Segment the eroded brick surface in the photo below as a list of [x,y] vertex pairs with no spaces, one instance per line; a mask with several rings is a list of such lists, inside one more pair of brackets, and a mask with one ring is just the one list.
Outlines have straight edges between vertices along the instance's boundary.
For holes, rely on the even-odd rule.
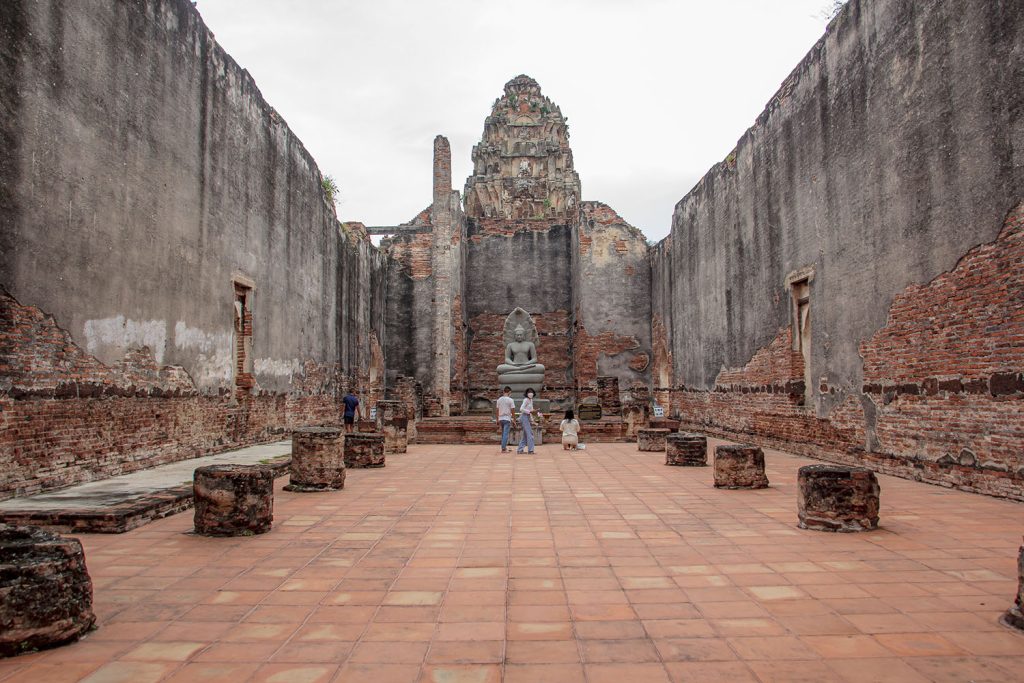
[[274,480],[274,469],[263,465],[227,465],[202,466],[195,470],[193,485],[194,495],[194,526],[197,534],[212,536],[246,536],[265,533],[271,530],[273,518]]
[[[746,439],[845,464],[868,466],[876,471],[1020,500],[1024,499],[1024,457],[1019,447],[1024,437],[1024,211],[1019,205],[1008,217],[998,239],[967,252],[954,269],[923,285],[913,285],[894,300],[886,326],[860,345],[864,363],[864,385],[847,396],[823,418],[804,405],[803,361],[793,349],[790,328],[784,329],[743,367],[720,372],[713,392],[677,387],[670,392],[670,412],[678,414],[686,427],[740,439]],[[812,390],[828,394],[835,389],[824,384]]]
[[704,435],[692,433],[669,433],[666,437],[666,465],[677,466],[707,466],[707,439]]
[[664,452],[666,449],[666,438],[669,434],[668,429],[650,428],[642,428],[637,430],[637,442],[639,451],[652,452]]
[[716,447],[714,463],[714,484],[715,488],[738,489],[755,489],[767,487],[769,483],[765,471],[764,455],[761,448],[747,445],[721,445]]
[[389,453],[406,453],[408,444],[408,419],[406,415],[406,405],[401,401],[389,401],[378,401],[377,408],[377,431],[383,434],[385,438],[385,451]]
[[[470,318],[468,326],[471,340],[469,347],[467,373],[470,398],[494,401],[500,395],[496,367],[504,361],[505,345],[503,337],[504,324],[509,312],[503,313],[482,313]],[[571,388],[568,384],[568,376],[571,360],[571,345],[569,316],[566,310],[546,312],[530,312],[537,329],[538,336],[537,351],[539,361],[545,365],[545,387],[538,392],[541,397],[554,400],[571,396]]]
[[286,489],[292,491],[315,491],[343,489],[346,477],[344,459],[344,436],[340,428],[332,427],[308,427],[298,429],[292,432],[292,453],[290,469],[290,479]]
[[345,466],[349,468],[377,468],[385,466],[385,434],[373,433],[355,433],[345,435]]
[[798,472],[798,524],[800,528],[824,531],[849,532],[870,530],[878,527],[880,489],[875,473],[866,468],[831,465],[809,465],[800,468]]
[[92,628],[96,620],[92,607],[92,583],[87,569],[81,543],[77,539],[67,538],[35,527],[0,525],[0,658],[75,641]]

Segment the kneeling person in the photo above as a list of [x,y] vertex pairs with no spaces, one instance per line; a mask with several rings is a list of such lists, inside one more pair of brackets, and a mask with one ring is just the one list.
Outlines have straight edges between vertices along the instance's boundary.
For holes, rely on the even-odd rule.
[[565,418],[560,424],[559,428],[562,433],[562,444],[564,450],[573,450],[577,449],[579,441],[578,436],[580,429],[580,424],[574,417],[574,412],[568,409],[565,413]]

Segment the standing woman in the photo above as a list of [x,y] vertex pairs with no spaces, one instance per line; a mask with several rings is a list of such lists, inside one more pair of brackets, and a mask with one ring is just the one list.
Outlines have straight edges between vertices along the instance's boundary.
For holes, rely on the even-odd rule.
[[517,450],[517,454],[522,454],[525,447],[530,455],[535,452],[535,444],[531,426],[531,416],[534,411],[533,396],[536,394],[532,388],[528,388],[524,393],[524,399],[520,407],[520,422],[522,429],[522,435]]

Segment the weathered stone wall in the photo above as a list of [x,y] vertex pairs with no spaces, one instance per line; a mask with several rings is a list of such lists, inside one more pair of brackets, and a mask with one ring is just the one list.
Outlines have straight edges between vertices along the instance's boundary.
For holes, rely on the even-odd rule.
[[611,208],[599,202],[581,202],[579,219],[574,234],[574,297],[573,354],[575,382],[578,391],[586,390],[599,376],[616,376],[623,392],[636,383],[649,387],[651,378],[651,283],[649,251],[644,234],[626,222]]
[[4,360],[0,373],[0,459],[0,497],[58,486],[272,438],[296,426],[337,419],[337,399],[352,382],[370,387],[381,374],[385,262],[362,233],[341,228],[322,188],[320,172],[305,148],[261,95],[251,77],[218,46],[190,2],[179,0],[94,4],[14,0],[0,5],[0,256],[0,343]]
[[399,376],[413,377],[423,385],[425,409],[429,416],[436,413],[461,412],[465,405],[467,355],[465,297],[466,257],[465,248],[467,224],[459,193],[451,189],[450,147],[446,138],[437,135],[434,142],[433,177],[433,197],[431,205],[382,242],[382,250],[389,256],[384,314],[387,331],[387,381],[390,386]]
[[527,311],[533,319],[538,333],[537,351],[539,362],[545,365],[545,387],[537,390],[542,399],[568,400],[572,393],[572,344],[571,340],[572,280],[572,230],[568,225],[541,220],[469,219],[466,267],[466,311],[468,323],[468,391],[471,406],[478,407],[500,395],[496,367],[504,361],[503,326],[508,315],[518,306]]
[[[687,426],[971,490],[1024,499],[1024,462],[1019,446],[1024,435],[1024,304],[1019,204],[1024,186],[1024,94],[1021,90],[1024,16],[1010,4],[851,0],[725,160],[712,169],[676,207],[671,236],[655,248],[652,314],[657,388],[669,362],[673,368],[671,405]],[[799,281],[807,282],[809,326],[797,323]],[[801,338],[810,340],[807,367],[800,351]]]

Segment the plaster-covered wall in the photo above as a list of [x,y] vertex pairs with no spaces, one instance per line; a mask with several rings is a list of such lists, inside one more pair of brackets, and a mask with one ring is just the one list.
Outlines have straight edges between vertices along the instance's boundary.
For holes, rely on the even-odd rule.
[[[936,424],[904,412],[901,429],[920,435],[899,441],[881,439],[878,426],[903,409],[900,398],[866,388],[864,343],[891,321],[890,305],[911,288],[952,270],[970,249],[988,242],[1012,250],[1013,240],[997,240],[1010,212],[1024,196],[1024,98],[1022,94],[1024,17],[1013,3],[911,2],[904,0],[851,0],[735,147],[676,205],[671,236],[655,249],[653,320],[664,329],[674,371],[675,406],[708,429],[785,442],[804,440],[810,449],[829,451],[834,429],[852,427],[852,446],[841,439],[831,449],[892,455],[892,469],[950,482],[957,477],[921,473],[944,456],[923,441]],[[787,367],[773,366],[773,382],[724,381],[723,376],[743,367],[793,326],[794,307],[788,282],[809,275],[810,353],[806,385]],[[1021,393],[986,391],[988,399],[1003,406],[966,434],[949,424],[946,449],[981,451],[1004,419],[1022,421]],[[1024,467],[1018,450],[1017,459],[976,458],[977,482],[958,483],[984,491]],[[1021,333],[1013,295],[1021,273],[995,270],[1008,286],[990,293],[986,303],[1007,313],[1005,324]],[[769,407],[780,395],[764,386],[784,387],[803,426],[784,434],[784,410]],[[974,329],[963,349],[1000,344],[1006,329]],[[1021,373],[1024,361],[1019,345],[1000,356],[1000,374]],[[957,337],[959,328],[940,330],[923,307],[914,321],[926,333]],[[942,377],[971,376],[971,351],[943,368]],[[728,413],[729,396],[734,396],[735,421]],[[872,383],[897,383],[897,373]],[[935,345],[920,347],[920,353],[933,353]],[[763,393],[761,404],[749,394]]]
[[[101,3],[13,0],[0,5],[0,274],[7,359],[14,359],[0,378],[0,399],[11,416],[52,415],[54,422],[36,418],[31,427],[6,420],[0,442],[20,448],[19,462],[44,468],[47,457],[74,464],[19,489],[25,491],[142,466],[152,457],[176,459],[235,444],[269,439],[290,426],[333,418],[339,392],[353,382],[369,381],[375,365],[382,371],[384,261],[364,235],[341,228],[322,188],[320,171],[306,149],[262,96],[251,77],[219,47],[190,1],[178,0]],[[88,414],[130,430],[136,403],[106,400],[115,386],[123,398],[165,399],[168,392],[189,397],[190,409],[204,414],[187,438],[159,418],[148,425],[164,437],[145,446],[111,433],[93,465],[88,447],[61,437],[59,419],[78,410],[69,401],[99,401]],[[247,368],[235,368],[236,336],[235,281],[251,285],[246,319]],[[43,437],[49,423],[56,446],[36,452],[30,439]],[[41,330],[56,347],[47,348],[25,335]],[[141,376],[156,377],[155,384],[137,384]],[[259,401],[264,417],[252,421]],[[62,401],[59,411],[43,401]]]

